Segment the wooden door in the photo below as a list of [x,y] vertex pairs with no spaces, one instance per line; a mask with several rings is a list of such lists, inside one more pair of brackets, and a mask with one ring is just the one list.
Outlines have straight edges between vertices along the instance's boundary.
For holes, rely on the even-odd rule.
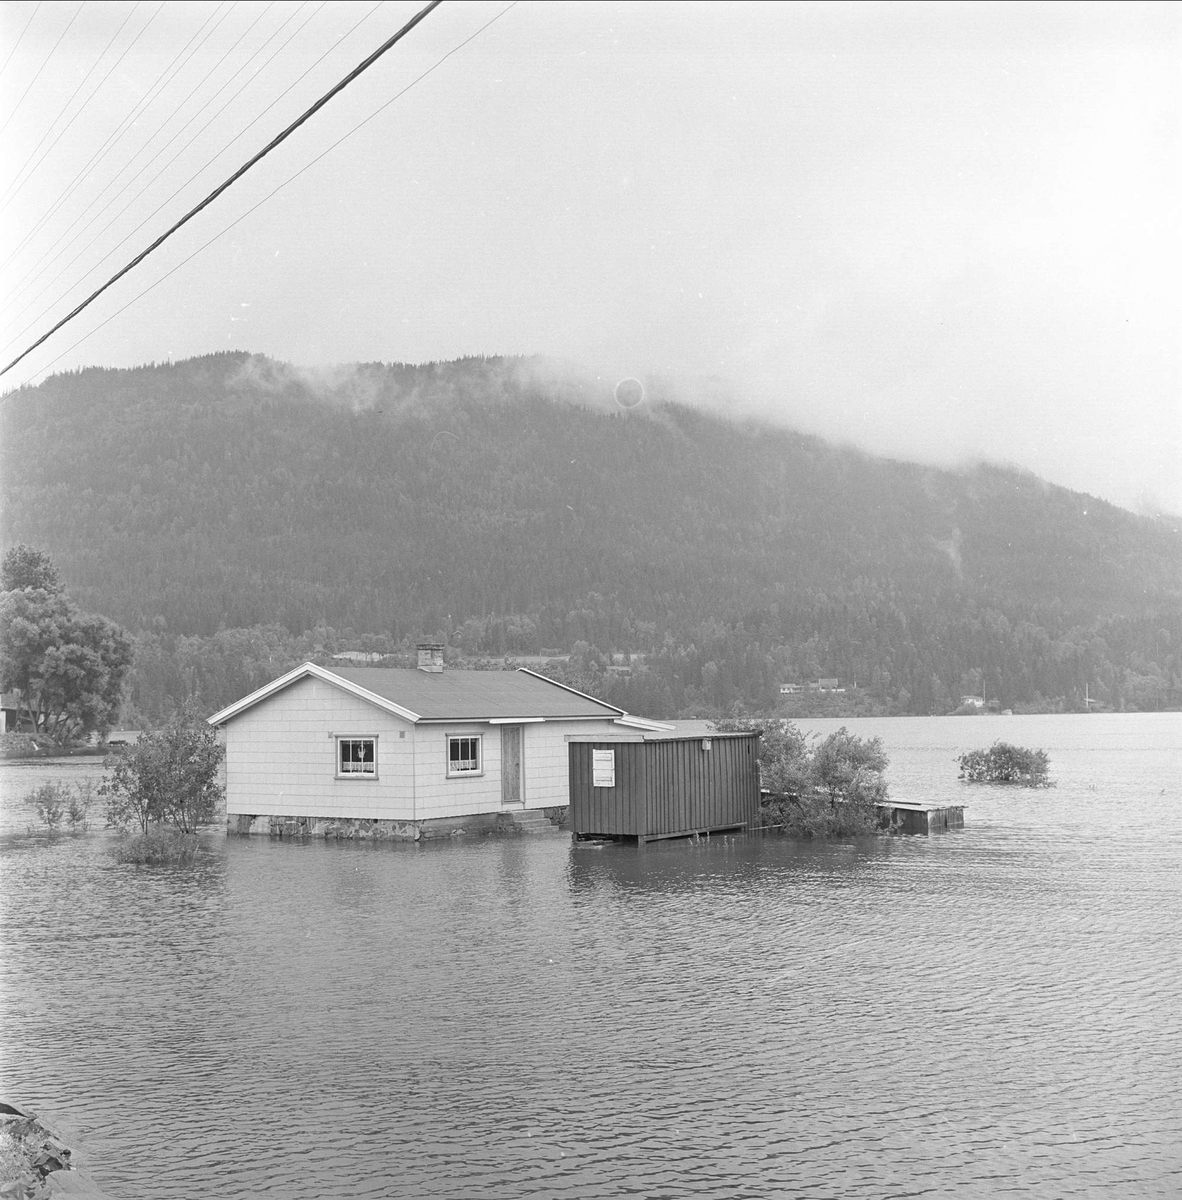
[[521,803],[523,799],[522,778],[522,735],[523,731],[521,726],[501,726],[501,737],[502,805]]

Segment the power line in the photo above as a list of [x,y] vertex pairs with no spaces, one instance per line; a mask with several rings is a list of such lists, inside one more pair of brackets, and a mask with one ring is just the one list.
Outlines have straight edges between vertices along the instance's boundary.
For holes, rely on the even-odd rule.
[[[238,5],[239,0],[219,0],[218,6],[186,46],[192,48],[166,79],[157,83],[157,96],[184,69],[227,19]],[[16,294],[23,290],[27,281],[36,274],[41,264],[47,260],[51,262],[77,240],[118,198],[151,163],[144,164],[131,179],[123,183],[115,194],[107,200],[101,209],[58,250],[63,238],[69,234],[69,229],[63,232],[37,263],[30,267],[18,285]],[[182,108],[207,79],[207,74],[199,80],[185,97],[157,127],[91,201],[88,208],[93,208],[102,196],[113,187],[120,178],[179,114]],[[232,51],[227,50],[217,64],[219,66]],[[207,31],[207,26],[214,16],[218,17]],[[192,45],[199,35],[201,40]],[[88,211],[85,209],[78,219]],[[222,9],[227,2],[230,6]],[[48,288],[43,288],[40,296]]]
[[[119,143],[141,114],[186,64],[199,46],[190,52],[190,48],[206,27],[218,14],[226,0],[219,0],[218,6],[206,18],[198,29],[177,53],[152,86],[84,164],[21,242],[10,254],[2,266],[7,266],[72,195],[95,163],[102,158]],[[145,30],[157,18],[168,0],[162,0],[145,26]],[[99,193],[100,197],[112,184],[113,179]],[[67,235],[61,234],[51,250]],[[115,179],[126,169],[126,164],[116,174]],[[138,156],[138,150],[129,162]]]
[[[189,140],[165,163],[159,164],[156,156],[147,162],[126,182],[109,202],[76,233],[58,252],[51,257],[48,251],[27,271],[13,291],[10,302],[15,300],[20,296],[29,285],[25,283],[40,270],[43,263],[53,264],[54,260],[60,258],[78,239],[82,237],[91,226],[102,217],[104,213],[113,205],[118,202],[119,199],[149,167],[158,167],[155,174],[140,189],[98,232],[86,244],[69,262],[65,264],[57,274],[42,287],[40,291],[35,295],[25,304],[23,312],[28,312],[31,307],[46,294],[63,275],[89,250],[116,221],[142,196],[163,174],[176,160],[182,154],[196,141],[223,112],[240,96],[259,74],[274,61],[277,55],[283,52],[294,38],[300,34],[322,9],[328,0],[322,0],[319,6],[313,10],[311,14],[305,19],[303,24],[276,49],[271,54],[269,58],[248,78],[244,80],[239,87],[238,91],[233,92],[228,99],[217,112],[211,115],[209,119]],[[210,160],[205,162],[202,167],[193,174],[171,194],[159,204],[133,229],[122,238],[104,254],[99,261],[86,270],[84,276],[92,274],[109,258],[126,242],[131,240],[153,217],[190,184],[199,175],[215,161],[222,151],[221,150]],[[59,296],[48,305],[21,331],[14,337],[9,338],[5,345],[6,348],[14,342],[18,341],[35,325],[40,324],[41,320],[47,313],[63,302],[77,284],[72,284],[71,288],[67,288],[65,294]],[[300,5],[270,36],[263,42],[262,46],[258,47],[251,56],[250,61],[257,58],[260,53],[289,25],[306,5]],[[201,113],[199,109],[168,140],[156,153],[159,155],[177,140]],[[233,83],[235,76],[230,76],[215,93],[210,99],[212,101]],[[262,17],[262,16],[253,21],[255,22],[251,26],[252,30]],[[192,95],[192,91],[189,96],[184,97],[186,102]],[[269,5],[268,10],[264,10],[264,13],[270,10],[271,5]],[[183,106],[178,106],[178,113],[180,108]],[[227,149],[224,145],[222,150]],[[272,5],[274,5],[274,0],[272,0]],[[237,135],[241,138],[241,133]],[[255,124],[252,120],[251,125]],[[248,28],[247,33],[251,31]],[[325,54],[329,53],[327,49]]]
[[[148,19],[125,48],[62,131],[46,153],[49,153],[74,121],[94,98],[127,55],[133,49],[164,7],[164,0],[162,0],[156,10]],[[74,183],[94,160],[93,156],[90,161],[74,178],[61,198],[46,212],[30,232],[22,240],[3,265],[6,266],[54,213],[68,194]],[[140,7],[138,0],[136,8]]]
[[442,0],[431,0],[403,27],[349,73],[267,145],[116,274],[1,370],[0,375],[4,374],[92,303],[100,295],[147,257],[175,232],[206,207],[317,112],[419,24],[431,12],[438,7]]
[[0,77],[7,68],[13,56],[21,44],[25,35],[30,27],[38,12],[44,0],[39,0],[33,11],[5,60],[3,66],[0,66]]
[[31,89],[46,67],[69,30],[85,5],[86,0],[82,0],[78,7],[39,68],[3,124],[0,128],[0,133],[4,132]]
[[[130,308],[267,202],[398,100],[517,5],[519,0],[513,1],[413,80],[367,117],[356,125],[240,215],[151,284],[43,366],[40,371],[48,370],[86,340]],[[13,393],[9,392],[0,397],[0,403]],[[428,10],[424,10],[415,20],[421,19]],[[14,363],[0,372],[5,373]]]
[[[343,34],[257,115],[167,197],[133,229],[105,254],[98,264],[88,270],[92,272],[136,234],[191,183],[208,168],[296,86],[380,7],[385,0],[378,0],[352,27]],[[323,2],[289,38],[276,49],[272,54],[209,119],[186,145],[191,145],[196,139],[291,42],[324,7]],[[42,296],[114,223],[146,189],[151,184],[145,186],[73,259],[26,305],[26,310]],[[32,327],[39,323],[46,314],[64,301],[69,291],[58,297],[16,336],[5,343],[6,347],[17,341]],[[151,182],[155,182],[163,172],[183,152],[183,147],[164,165]],[[294,12],[267,41],[272,40],[295,17]],[[12,295],[13,300],[23,291],[24,278]],[[35,272],[40,263],[30,270]]]
[[[195,133],[182,146],[167,162],[159,166],[157,170],[141,188],[81,250],[66,264],[25,304],[23,312],[27,312],[37,301],[49,291],[52,287],[106,232],[127,210],[164,172],[179,155],[192,144],[224,108],[246,87],[251,80],[247,80],[229,100]],[[63,254],[113,205],[118,202],[119,198],[150,168],[158,165],[158,160],[155,156],[143,164],[140,168],[107,203],[102,209],[83,226],[74,235],[56,254],[52,253],[52,247],[35,263],[31,266],[13,290],[7,301],[10,306],[26,290],[29,284],[41,271],[42,264],[50,264]],[[40,313],[18,334],[4,342],[5,349],[13,343],[19,341],[30,328],[38,324],[46,314],[63,301],[75,284],[63,295],[58,297]],[[154,153],[158,155],[164,152],[202,114],[200,108]],[[98,263],[88,269],[83,275],[92,273],[121,246],[133,236],[149,217],[128,234],[114,247],[108,251]],[[172,116],[176,116],[197,91],[212,75],[212,70],[196,85],[174,111]],[[255,50],[248,62],[254,59],[261,51],[298,13],[298,8],[280,27],[265,40],[262,46]],[[275,1],[271,3],[257,16],[239,40],[246,37],[273,6]],[[234,81],[235,76],[231,74],[210,98],[211,102]],[[322,0],[321,4],[304,23],[305,26],[324,6],[327,0]],[[227,59],[232,51],[227,51],[219,61],[215,70]],[[154,216],[168,201],[164,201],[151,215]],[[168,122],[166,121],[152,136],[157,136]],[[152,139],[136,153],[142,153]],[[203,42],[215,31],[211,30]],[[169,197],[170,201],[176,193]],[[129,163],[122,169],[126,170]]]
[[97,69],[100,63],[117,39],[138,8],[141,0],[137,1],[117,30],[61,109],[15,176],[13,183],[5,193],[0,205],[0,212],[20,190],[36,170],[36,168],[70,126],[85,106],[85,102],[57,136],[27,176],[21,181],[21,177],[58,122]]

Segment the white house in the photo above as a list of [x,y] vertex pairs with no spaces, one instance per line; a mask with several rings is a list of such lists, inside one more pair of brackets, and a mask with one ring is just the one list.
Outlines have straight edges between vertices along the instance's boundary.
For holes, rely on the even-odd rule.
[[505,815],[566,805],[569,801],[568,742],[573,738],[618,736],[628,732],[669,730],[671,726],[630,716],[620,709],[524,669],[513,672],[444,670],[441,645],[420,646],[418,669],[322,667],[308,662],[212,716],[208,723],[220,729],[226,749],[226,827],[235,832],[416,838],[505,823]]

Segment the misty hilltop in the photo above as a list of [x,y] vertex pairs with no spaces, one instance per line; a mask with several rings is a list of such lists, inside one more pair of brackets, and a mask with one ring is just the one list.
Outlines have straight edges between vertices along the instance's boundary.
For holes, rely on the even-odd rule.
[[132,628],[172,637],[276,623],[294,634],[322,626],[401,639],[442,632],[476,653],[537,653],[581,643],[600,654],[642,654],[662,676],[634,708],[774,704],[778,682],[828,675],[862,679],[888,701],[919,712],[943,707],[984,670],[989,688],[1016,706],[1106,685],[1115,705],[1127,678],[1160,680],[1163,698],[1182,683],[1182,538],[1174,522],[1147,519],[1014,470],[982,465],[960,473],[875,457],[803,434],[664,400],[658,384],[635,410],[618,406],[609,380],[537,359],[479,358],[417,366],[372,364],[310,372],[239,352],[129,370],[85,369],[10,394],[2,405],[4,543],[21,541],[48,549],[80,601]]

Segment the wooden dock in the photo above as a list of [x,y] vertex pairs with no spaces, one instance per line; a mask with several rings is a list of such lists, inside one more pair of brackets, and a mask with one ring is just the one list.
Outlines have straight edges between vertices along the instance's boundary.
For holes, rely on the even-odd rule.
[[901,833],[926,835],[964,828],[964,805],[950,805],[933,802],[923,802],[903,800],[890,800],[876,805],[879,815],[880,826],[895,826]]

